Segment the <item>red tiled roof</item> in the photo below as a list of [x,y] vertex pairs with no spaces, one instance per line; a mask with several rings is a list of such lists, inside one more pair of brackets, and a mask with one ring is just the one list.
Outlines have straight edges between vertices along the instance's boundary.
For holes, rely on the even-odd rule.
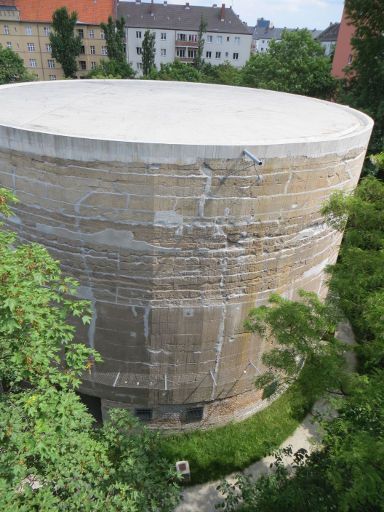
[[116,0],[16,0],[15,3],[20,12],[20,19],[24,21],[38,21],[47,22],[51,21],[53,12],[57,9],[65,5],[70,12],[76,11],[78,15],[78,21],[89,24],[94,24],[98,25],[102,22],[106,22],[109,16],[116,17]]

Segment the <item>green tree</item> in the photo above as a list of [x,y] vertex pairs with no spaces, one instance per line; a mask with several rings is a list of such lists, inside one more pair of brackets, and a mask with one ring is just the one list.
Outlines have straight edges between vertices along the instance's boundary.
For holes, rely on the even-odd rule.
[[253,54],[243,68],[242,75],[242,84],[247,86],[293,93],[325,99],[331,98],[335,90],[336,82],[331,73],[331,60],[324,55],[324,51],[319,42],[315,41],[307,29],[293,31],[283,31],[281,42],[272,41],[267,52]]
[[262,359],[268,370],[256,379],[256,387],[265,389],[268,393],[270,386],[274,390],[279,387],[293,383],[301,370],[299,382],[304,386],[306,393],[314,399],[330,389],[338,389],[345,384],[346,376],[343,354],[345,347],[334,335],[340,314],[334,304],[327,301],[323,302],[313,293],[300,290],[299,295],[300,301],[291,301],[273,293],[269,300],[269,306],[261,306],[251,310],[245,323],[246,328],[258,334],[271,343],[273,349],[263,354]]
[[135,77],[135,73],[131,65],[127,62],[121,62],[114,60],[102,60],[98,66],[88,74],[88,77],[98,79],[102,78],[121,79],[127,79]]
[[192,66],[188,64],[177,61],[172,62],[174,63],[161,64],[160,69],[155,77],[160,80],[182,81],[193,82],[198,82],[202,81],[202,75],[199,70]]
[[100,26],[103,31],[104,31],[108,54],[109,59],[116,62],[121,63],[126,63],[125,44],[125,21],[123,17],[114,21],[110,15],[107,23],[101,23]]
[[[353,392],[340,403],[337,417],[323,422],[325,433],[323,440],[323,448],[309,455],[305,450],[298,450],[294,455],[290,448],[276,454],[273,473],[255,480],[240,474],[234,484],[221,483],[221,490],[226,497],[225,503],[219,507],[227,512],[241,511],[246,512],[306,512],[310,510],[314,512],[376,512],[384,510],[384,496],[382,492],[384,484],[384,466],[382,460],[384,445],[384,373],[382,369],[374,373],[370,378],[360,377],[356,380]],[[292,455],[292,469],[284,466],[281,455]]]
[[5,49],[0,44],[0,85],[9,83],[31,81],[36,79],[26,70],[23,61],[13,50],[7,48]]
[[[0,378],[3,386],[0,395],[0,509],[5,512],[52,512],[111,511],[115,512],[172,511],[178,500],[177,475],[158,454],[159,440],[157,434],[149,432],[124,410],[111,411],[109,421],[101,428],[94,428],[93,420],[75,392],[85,371],[92,371],[92,367],[101,357],[83,344],[74,342],[73,318],[77,317],[87,324],[90,319],[88,302],[70,298],[76,295],[77,282],[62,275],[59,263],[51,258],[46,249],[37,244],[20,244],[14,233],[2,229],[0,233]],[[9,191],[0,188],[0,214],[7,216],[11,214],[8,204],[16,200]]]
[[[332,276],[330,287],[333,293],[339,297],[340,306],[350,321],[359,340],[359,350],[361,361],[367,369],[376,367],[384,363],[384,339],[382,325],[384,314],[384,183],[373,177],[366,177],[361,182],[354,194],[350,195],[339,192],[333,194],[324,206],[322,212],[329,224],[337,229],[342,230],[347,226],[338,262],[331,270]],[[372,159],[380,164],[381,155]]]
[[194,60],[194,64],[196,68],[200,69],[203,63],[203,56],[204,46],[205,42],[204,35],[206,32],[207,28],[207,24],[202,15],[200,22],[198,32],[198,47],[196,52],[196,56]]
[[155,67],[155,33],[152,33],[149,29],[145,31],[142,46],[142,58],[143,74],[145,77],[149,76],[151,72]]
[[352,39],[353,55],[353,60],[349,68],[349,72],[346,83],[346,88],[341,99],[348,104],[356,108],[363,110],[374,118],[375,124],[371,145],[372,151],[376,152],[382,149],[384,141],[384,97],[383,93],[384,73],[384,26],[383,5],[382,1],[372,0],[346,0],[345,7],[349,20],[356,29]]
[[69,13],[66,7],[58,8],[53,14],[52,21],[53,32],[49,36],[52,49],[52,57],[56,59],[62,66],[65,77],[69,78],[73,78],[78,68],[76,60],[81,51],[82,42],[80,37],[75,35],[74,31],[77,21],[77,13],[75,12]]
[[204,63],[201,68],[202,78],[204,82],[220,84],[227,85],[240,85],[241,79],[241,70],[231,65],[229,62],[225,62],[225,63],[213,66],[212,64],[208,63]]

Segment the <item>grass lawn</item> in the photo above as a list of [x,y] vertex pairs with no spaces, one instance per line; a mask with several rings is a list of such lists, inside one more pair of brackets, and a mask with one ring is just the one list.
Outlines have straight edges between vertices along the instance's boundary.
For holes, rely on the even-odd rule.
[[294,384],[268,407],[255,415],[239,423],[232,423],[226,426],[204,431],[196,431],[188,433],[164,436],[162,444],[162,454],[173,463],[179,460],[188,460],[190,464],[192,483],[195,484],[221,478],[235,471],[244,469],[252,463],[258,460],[280,445],[286,438],[292,434],[312,405],[312,401],[303,395],[302,388]]

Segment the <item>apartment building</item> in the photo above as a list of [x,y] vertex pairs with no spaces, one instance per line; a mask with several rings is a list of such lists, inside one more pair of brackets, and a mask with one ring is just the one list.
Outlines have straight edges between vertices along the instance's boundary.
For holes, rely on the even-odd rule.
[[107,20],[109,16],[116,17],[116,0],[46,0],[0,0],[0,44],[15,51],[23,60],[26,68],[40,80],[53,80],[65,78],[60,64],[52,58],[49,36],[52,28],[51,23],[53,13],[56,9],[65,5],[70,12],[74,11],[78,12],[78,21],[76,31],[83,41],[81,52],[77,60],[79,70],[76,77],[81,78],[85,76],[100,63],[101,59],[107,57],[107,49],[103,32],[100,28],[100,23]]
[[[297,28],[294,29],[285,27],[281,28],[276,28],[271,21],[263,18],[259,18],[255,27],[253,31],[252,42],[252,53],[262,53],[267,52],[271,41],[272,40],[280,41],[282,38],[282,34],[284,30],[291,32],[299,29]],[[309,29],[310,32],[313,38],[316,39],[322,34],[323,30],[312,29],[314,30]]]
[[157,68],[164,64],[179,60],[186,63],[192,63],[195,59],[198,47],[198,31],[202,18],[207,25],[203,54],[204,61],[216,65],[228,62],[237,67],[242,67],[250,57],[252,34],[246,24],[242,22],[232,9],[226,7],[224,3],[220,6],[215,4],[211,7],[191,6],[188,2],[183,5],[170,5],[165,1],[161,3],[135,1],[134,2],[119,2],[117,9],[117,17],[124,17],[126,25],[126,37],[127,59],[131,64],[136,72],[140,75],[142,67],[142,44],[145,31],[149,28],[155,35],[155,63]]

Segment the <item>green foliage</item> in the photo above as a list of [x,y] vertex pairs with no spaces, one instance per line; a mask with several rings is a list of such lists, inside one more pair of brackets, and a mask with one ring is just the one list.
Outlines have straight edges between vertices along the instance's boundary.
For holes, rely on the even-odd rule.
[[331,98],[335,90],[336,83],[331,74],[331,60],[324,55],[324,51],[319,42],[315,41],[308,30],[304,29],[291,32],[283,31],[281,42],[271,41],[268,52],[253,54],[242,70],[242,84],[247,86],[293,93],[326,99]]
[[[243,475],[239,475],[235,484],[222,483],[220,487],[226,498],[224,505],[219,507],[226,512],[234,512],[240,510],[244,512],[279,512],[287,510],[294,512],[306,512],[310,510],[317,512],[357,512],[366,511],[373,512],[384,510],[384,497],[382,491],[384,484],[384,466],[382,462],[384,451],[384,372],[376,372],[369,378],[360,376],[355,383],[353,393],[341,402],[337,418],[324,422],[325,434],[323,441],[324,448],[309,455],[303,449],[293,454],[290,448],[277,453],[272,475],[262,476],[256,481]],[[292,455],[292,469],[286,468],[282,461],[282,455]]]
[[202,59],[204,47],[205,42],[204,35],[206,32],[207,28],[207,24],[202,15],[200,22],[198,32],[198,46],[196,56],[194,60],[194,64],[197,69],[200,69],[203,63],[203,57]]
[[23,61],[13,50],[7,48],[3,48],[0,44],[0,85],[10,83],[32,81],[36,78],[28,72],[25,67]]
[[384,306],[383,302],[384,284],[384,183],[373,177],[368,177],[363,179],[353,195],[334,194],[324,206],[322,211],[328,221],[332,226],[341,229],[348,217],[347,227],[338,263],[331,269],[332,275],[330,286],[333,293],[338,295],[340,306],[350,320],[359,339],[360,345],[359,351],[363,361],[367,368],[376,366],[384,361],[384,338],[379,318],[384,318]]
[[125,63],[126,61],[125,49],[124,45],[125,39],[125,21],[123,17],[114,21],[110,15],[107,23],[101,23],[100,26],[103,31],[104,31],[108,54],[109,59],[115,61],[118,63]]
[[48,512],[60,511],[73,512],[87,511],[140,512],[172,511],[177,503],[179,494],[176,474],[158,454],[159,436],[144,428],[124,410],[113,410],[108,422],[100,429],[93,428],[93,420],[74,392],[49,387],[24,391],[20,393],[8,393],[0,396],[0,480],[1,510],[5,512],[33,511]]
[[[75,327],[67,322],[77,316],[86,324],[90,321],[89,302],[72,299],[76,294],[77,282],[62,275],[58,261],[53,260],[45,249],[37,244],[20,244],[14,233],[2,230],[0,234],[0,377],[2,385],[0,396],[0,509],[5,512],[77,512],[86,511],[139,512],[172,511],[178,500],[177,475],[160,456],[158,435],[148,431],[125,411],[111,411],[110,420],[101,428],[94,428],[94,421],[75,393],[82,375],[101,359],[98,354],[81,343],[74,343]],[[16,200],[8,190],[0,189],[0,214],[8,217],[11,213],[8,204]]]
[[265,409],[242,422],[234,423],[221,427],[204,431],[199,430],[183,434],[166,436],[162,440],[161,452],[165,458],[173,462],[180,460],[190,460],[192,483],[200,483],[223,477],[235,471],[244,469],[280,445],[286,438],[292,434],[311,407],[313,402],[308,401],[308,395],[303,393],[303,387],[294,384],[281,396]]
[[174,63],[165,64],[161,64],[160,69],[156,75],[156,78],[160,80],[180,81],[191,82],[198,82],[202,81],[202,76],[200,72],[194,67],[188,64],[177,61],[172,62]]
[[155,33],[152,33],[149,29],[145,31],[142,46],[142,54],[143,76],[148,77],[153,69],[155,69]]
[[300,301],[291,301],[273,293],[269,300],[270,306],[262,306],[251,310],[245,324],[246,328],[260,335],[271,343],[272,349],[262,355],[263,363],[268,367],[268,371],[256,379],[256,386],[261,389],[271,385],[280,386],[290,384],[296,379],[301,367],[305,361],[299,381],[312,399],[328,389],[340,388],[346,378],[344,367],[343,351],[345,347],[334,336],[337,324],[340,319],[340,315],[335,305],[326,301],[322,302],[314,293],[299,290]]
[[374,118],[375,124],[371,145],[372,151],[379,151],[383,148],[384,136],[384,97],[383,93],[384,73],[384,26],[383,5],[382,1],[372,0],[346,0],[345,6],[348,16],[355,28],[355,32],[351,42],[353,47],[353,60],[349,69],[350,73],[347,81],[346,94],[343,100],[351,106],[363,110]]
[[76,57],[80,54],[82,45],[81,38],[75,35],[74,31],[77,21],[77,13],[75,12],[69,13],[66,7],[58,8],[53,14],[52,21],[52,26],[53,30],[49,37],[52,48],[52,57],[56,59],[62,66],[65,77],[69,78],[73,78],[78,68],[77,66]]
[[108,59],[110,60],[102,60],[98,66],[93,70],[89,73],[88,77],[96,79],[103,79],[107,78],[114,79],[125,79],[134,78],[135,73],[130,64],[126,61],[122,62],[114,60]]
[[230,63],[226,62],[215,66],[209,63],[204,63],[201,69],[202,77],[202,81],[212,83],[227,85],[240,85],[241,79],[241,70],[233,66]]

